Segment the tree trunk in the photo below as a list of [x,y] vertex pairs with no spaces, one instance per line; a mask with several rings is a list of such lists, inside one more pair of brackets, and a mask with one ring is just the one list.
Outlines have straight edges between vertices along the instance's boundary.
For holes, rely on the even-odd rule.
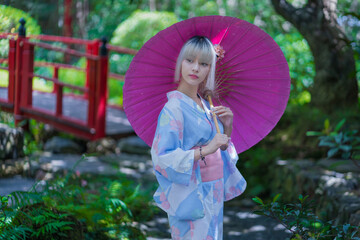
[[277,12],[294,25],[307,41],[314,57],[316,73],[313,86],[311,89],[311,101],[313,105],[328,112],[338,109],[350,108],[354,108],[358,106],[358,88],[356,78],[356,70],[355,66],[354,53],[345,34],[337,22],[336,10],[337,0],[308,0],[307,4],[301,8],[295,8],[285,0],[271,0],[274,7]]
[[150,11],[156,11],[156,0],[149,0],[149,7]]
[[219,11],[219,15],[224,16],[226,15],[226,11],[224,7],[224,4],[222,0],[218,0],[216,1],[218,6]]
[[88,0],[77,0],[76,3],[75,8],[76,6],[76,19],[78,27],[77,31],[78,35],[78,37],[83,38],[87,38],[86,20],[88,16],[89,12],[89,7]]
[[64,3],[64,29],[63,27],[64,32],[64,36],[67,37],[72,37],[72,0],[65,0]]

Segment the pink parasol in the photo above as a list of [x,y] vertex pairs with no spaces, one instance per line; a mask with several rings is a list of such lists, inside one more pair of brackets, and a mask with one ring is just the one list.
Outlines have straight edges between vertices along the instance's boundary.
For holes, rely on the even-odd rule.
[[219,44],[225,52],[223,57],[217,64],[216,71],[217,97],[213,99],[215,105],[223,105],[231,108],[234,114],[234,123],[233,132],[231,137],[238,153],[245,151],[263,139],[275,126],[285,111],[290,91],[290,79],[288,65],[280,48],[271,37],[255,25],[236,18],[223,16],[206,16],[204,17],[196,17],[179,22],[158,33],[147,42],[143,46],[134,58],[125,76],[124,95],[124,109],[128,119],[138,136],[151,146],[157,125],[157,119],[160,112],[167,100],[166,93],[176,89],[178,84],[174,82],[174,74],[177,57],[184,43],[190,38],[197,35],[208,37],[215,44]]

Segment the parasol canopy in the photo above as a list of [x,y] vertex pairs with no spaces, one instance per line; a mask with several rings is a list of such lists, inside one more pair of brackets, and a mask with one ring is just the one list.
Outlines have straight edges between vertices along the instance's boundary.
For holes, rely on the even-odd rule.
[[144,44],[132,61],[125,77],[124,94],[124,110],[136,134],[151,146],[154,137],[157,124],[157,119],[163,107],[167,101],[166,93],[176,89],[179,84],[174,82],[174,75],[177,57],[184,43],[193,36],[206,36],[215,44],[219,44],[224,50],[223,58],[217,62],[216,71],[216,98],[213,99],[214,105],[223,105],[231,108],[234,114],[233,129],[231,138],[236,148],[238,153],[245,151],[260,141],[275,127],[285,110],[290,92],[290,76],[287,62],[280,48],[272,38],[257,26],[238,18],[223,16],[206,16],[191,18],[177,23],[161,31]]

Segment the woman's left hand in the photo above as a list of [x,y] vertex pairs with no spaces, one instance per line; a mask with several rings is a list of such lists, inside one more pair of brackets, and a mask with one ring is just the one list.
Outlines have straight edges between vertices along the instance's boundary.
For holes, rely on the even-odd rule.
[[218,116],[224,127],[224,128],[231,129],[232,129],[233,123],[233,113],[230,108],[223,106],[217,106],[212,108],[212,112],[213,112]]

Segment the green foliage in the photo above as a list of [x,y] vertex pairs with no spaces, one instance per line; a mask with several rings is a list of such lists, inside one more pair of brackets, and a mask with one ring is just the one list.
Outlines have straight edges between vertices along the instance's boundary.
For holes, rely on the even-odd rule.
[[323,222],[314,213],[314,202],[309,200],[307,196],[299,195],[298,202],[294,203],[285,204],[278,201],[282,194],[277,194],[270,203],[265,203],[258,197],[253,198],[253,201],[258,204],[259,209],[253,212],[256,214],[266,216],[276,220],[292,233],[291,239],[294,240],[298,239],[307,240],[313,240],[317,239],[326,240],[359,240],[360,238],[356,236],[359,232],[358,227],[346,224],[335,226],[333,225],[333,221]]
[[[36,121],[34,120],[30,120],[30,132],[24,132],[24,145],[23,150],[25,155],[27,156],[33,153],[42,149],[43,143],[44,140],[42,135],[44,134],[44,124]],[[15,123],[13,115],[9,113],[0,110],[0,123],[3,123],[7,125],[12,128],[15,128]],[[24,120],[19,123],[17,127],[22,127],[26,124],[28,120]]]
[[[175,23],[178,21],[175,14],[166,12],[148,12],[137,10],[117,27],[111,40],[112,44],[135,49],[140,49],[144,43],[158,32]],[[110,71],[120,74],[125,75],[126,72],[134,56],[114,53],[110,57]],[[109,79],[109,102],[121,105],[122,103],[122,88],[125,82]]]
[[318,146],[330,148],[327,153],[327,157],[330,158],[341,154],[341,159],[356,159],[359,157],[360,143],[360,137],[356,135],[359,132],[356,130],[346,130],[340,131],[344,125],[347,119],[342,119],[332,130],[329,119],[326,119],[324,123],[324,128],[321,132],[311,131],[307,132],[307,136],[318,136],[319,142]]
[[[24,18],[26,22],[26,33],[35,35],[41,33],[40,27],[34,19],[27,13],[21,10],[14,8],[8,6],[0,5],[0,33],[14,33],[18,32],[18,29],[20,25],[19,20],[22,18]],[[0,58],[5,58],[8,54],[9,46],[8,40],[4,39],[0,41]]]
[[[107,36],[108,37],[112,36],[113,32],[116,28],[118,24],[122,22],[131,15],[132,12],[136,10],[138,6],[134,1],[130,0],[117,1],[111,0],[104,0],[100,1],[89,1],[91,11],[89,13],[87,20],[87,33],[89,39],[100,38],[103,36]],[[76,32],[76,25],[74,31]],[[108,13],[111,12],[111,14]]]
[[358,34],[360,30],[360,24],[359,6],[356,6],[353,1],[345,0],[347,1],[338,1],[338,9],[337,13],[339,17],[338,19],[339,23],[342,27],[348,39],[348,44],[350,44],[354,51],[354,55],[356,66],[356,77],[360,88],[360,35]]
[[112,44],[135,49],[140,49],[147,40],[148,40],[158,32],[175,23],[178,21],[175,14],[167,12],[148,12],[137,10],[128,18],[118,26],[111,41]]
[[290,74],[292,81],[291,88],[290,101],[289,99],[290,104],[298,104],[303,105],[310,102],[311,96],[309,91],[309,87],[313,84],[313,79],[315,75],[314,64],[314,60],[308,45],[305,39],[297,32],[294,33],[282,34],[277,35],[274,39],[279,45],[283,51],[289,65]]
[[[7,197],[1,197],[0,220],[0,231],[4,239],[11,234],[15,236],[26,236],[26,238],[19,237],[14,239],[125,239],[146,239],[134,221],[139,222],[151,219],[156,209],[151,203],[151,195],[146,191],[140,189],[140,185],[136,185],[125,177],[120,175],[111,177],[82,174],[74,170],[81,161],[87,161],[85,156],[63,177],[58,177],[42,186],[41,192],[34,191],[40,186],[33,186],[34,192],[15,192]],[[11,198],[11,207],[8,203]]]
[[238,162],[238,167],[247,180],[248,184],[248,188],[245,194],[250,196],[262,194],[267,194],[269,191],[269,183],[267,178],[275,161],[281,154],[280,149],[272,149],[271,147],[265,146],[269,143],[265,144],[260,144],[248,150],[240,155],[240,159]]
[[[8,85],[8,71],[6,70],[0,70],[0,87],[7,87]],[[1,57],[1,52],[0,55]]]
[[15,8],[9,7],[11,6],[0,5],[0,32],[13,33],[17,32],[18,29],[20,25],[19,20],[22,18],[24,18],[26,22],[27,28],[26,26],[27,34],[40,34],[41,31],[40,27],[34,19],[27,13],[21,10]]
[[27,157],[28,156],[43,149],[44,144],[47,139],[45,137],[46,133],[45,128],[45,124],[41,122],[39,122],[33,119],[29,119],[29,130],[24,132],[24,153]]
[[[63,212],[59,212],[57,209],[46,206],[42,203],[41,195],[37,193],[15,192],[6,197],[1,197],[0,218],[0,240],[15,239],[57,239],[78,237],[82,235],[77,234],[74,236],[73,225],[78,221],[69,214]],[[9,201],[11,199],[12,205],[10,208]]]
[[[35,52],[35,57],[34,55],[35,61],[55,62],[59,62],[59,63],[63,62],[64,58],[64,53],[58,51],[50,50],[39,47],[35,47],[34,54]],[[54,47],[66,49],[67,47],[64,43],[58,42],[50,42],[47,44],[51,44]]]
[[1,110],[1,107],[0,109],[0,123],[6,124],[10,127],[15,127],[15,123],[13,115],[4,111]]

